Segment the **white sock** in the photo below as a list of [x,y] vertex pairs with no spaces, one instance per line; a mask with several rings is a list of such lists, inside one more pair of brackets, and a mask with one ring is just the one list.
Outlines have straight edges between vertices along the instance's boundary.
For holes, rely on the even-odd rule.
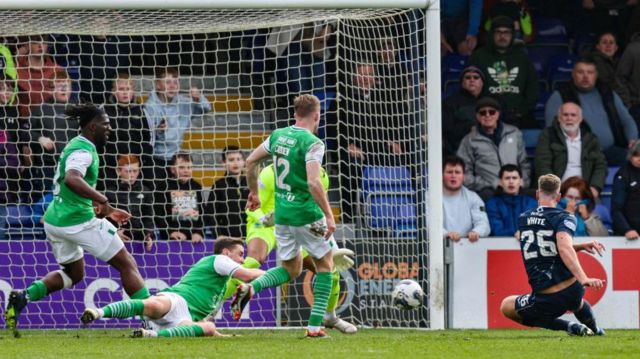
[[99,314],[99,318],[100,318],[104,317],[104,313],[103,309],[98,308],[97,310]]
[[309,332],[314,333],[318,332],[321,328],[322,327],[316,326],[308,326],[308,328],[307,328]]

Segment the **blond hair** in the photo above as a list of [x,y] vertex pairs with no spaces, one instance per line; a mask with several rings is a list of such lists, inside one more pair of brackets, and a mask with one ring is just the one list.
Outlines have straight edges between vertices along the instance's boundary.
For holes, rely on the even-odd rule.
[[555,198],[559,193],[561,185],[561,179],[557,176],[553,174],[547,174],[541,176],[538,180],[538,189],[539,193],[545,195],[546,197],[550,197]]
[[308,94],[302,94],[304,95],[297,96],[294,100],[294,110],[296,115],[301,118],[304,118],[318,111],[320,107],[320,101],[316,96]]

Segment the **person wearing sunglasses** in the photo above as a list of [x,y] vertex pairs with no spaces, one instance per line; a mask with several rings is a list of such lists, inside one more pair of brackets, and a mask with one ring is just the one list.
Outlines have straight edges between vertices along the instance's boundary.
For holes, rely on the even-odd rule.
[[506,164],[513,164],[521,167],[524,187],[528,187],[530,182],[530,164],[527,159],[522,133],[514,126],[501,122],[501,104],[492,97],[484,97],[477,102],[476,109],[476,116],[477,124],[468,135],[464,137],[458,150],[457,155],[463,159],[466,164],[464,185],[471,190],[478,192],[481,198],[485,201],[492,196],[499,183],[499,172],[501,167]]

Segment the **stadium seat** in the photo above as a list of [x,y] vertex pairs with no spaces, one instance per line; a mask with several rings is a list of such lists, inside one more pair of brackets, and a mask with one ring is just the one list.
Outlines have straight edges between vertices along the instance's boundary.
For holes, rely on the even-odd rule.
[[[548,72],[551,70],[552,62],[555,57],[562,56],[570,56],[568,44],[562,46],[542,44],[543,45],[534,45],[530,44],[526,46],[528,55],[536,61]],[[536,71],[539,73],[537,68]],[[543,76],[544,79],[544,73]]]
[[615,175],[619,169],[619,167],[617,166],[609,166],[608,168],[608,172],[607,177],[605,181],[604,187],[602,191],[602,193],[609,195],[611,195],[612,191],[613,181],[615,177]]
[[556,18],[544,17],[536,17],[532,20],[535,25],[535,43],[540,44],[544,43],[547,44],[556,44],[563,43],[567,44],[569,40],[565,26],[562,20]]
[[548,70],[548,82],[550,86],[551,91],[557,90],[558,86],[562,83],[567,82],[571,80],[571,73],[575,63],[576,59],[575,55],[565,54],[560,54],[555,56],[550,60]]
[[460,81],[448,81],[444,86],[443,94],[442,95],[442,99],[445,99],[456,93],[460,89],[461,85]]
[[453,54],[449,54],[442,59],[442,80],[443,90],[447,87],[448,83],[455,81],[459,82],[461,73],[468,64],[468,57],[460,55]]
[[535,106],[534,111],[534,115],[536,119],[537,120],[541,120],[542,123],[544,123],[545,109],[546,103],[551,95],[553,93],[551,92],[546,90],[542,90],[540,91],[539,92],[538,99]]
[[373,194],[367,204],[366,213],[367,217],[366,222],[368,227],[374,229],[389,229],[401,231],[408,231],[415,230],[417,221],[416,208],[414,197],[410,195],[389,195],[381,194],[379,195]]
[[362,189],[365,195],[383,192],[396,193],[413,193],[413,189],[410,172],[407,167],[399,166],[366,166],[363,171],[363,182]]
[[542,130],[538,129],[523,129],[522,132],[526,150],[528,157],[534,157],[537,143]]
[[574,53],[579,55],[588,50],[594,46],[597,40],[595,34],[578,34],[575,40],[574,47]]
[[613,225],[611,216],[610,212],[610,208],[602,203],[597,203],[594,209],[594,213],[598,215],[600,218],[602,222],[609,232],[609,234],[613,235]]

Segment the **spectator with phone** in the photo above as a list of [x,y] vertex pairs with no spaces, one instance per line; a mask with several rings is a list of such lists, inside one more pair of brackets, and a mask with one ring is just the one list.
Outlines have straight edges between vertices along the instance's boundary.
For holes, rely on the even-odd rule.
[[576,217],[576,225],[575,236],[608,236],[609,234],[600,217],[594,212],[595,204],[595,200],[587,182],[583,179],[577,176],[573,176],[565,180],[561,185],[560,192],[562,197],[558,206]]

